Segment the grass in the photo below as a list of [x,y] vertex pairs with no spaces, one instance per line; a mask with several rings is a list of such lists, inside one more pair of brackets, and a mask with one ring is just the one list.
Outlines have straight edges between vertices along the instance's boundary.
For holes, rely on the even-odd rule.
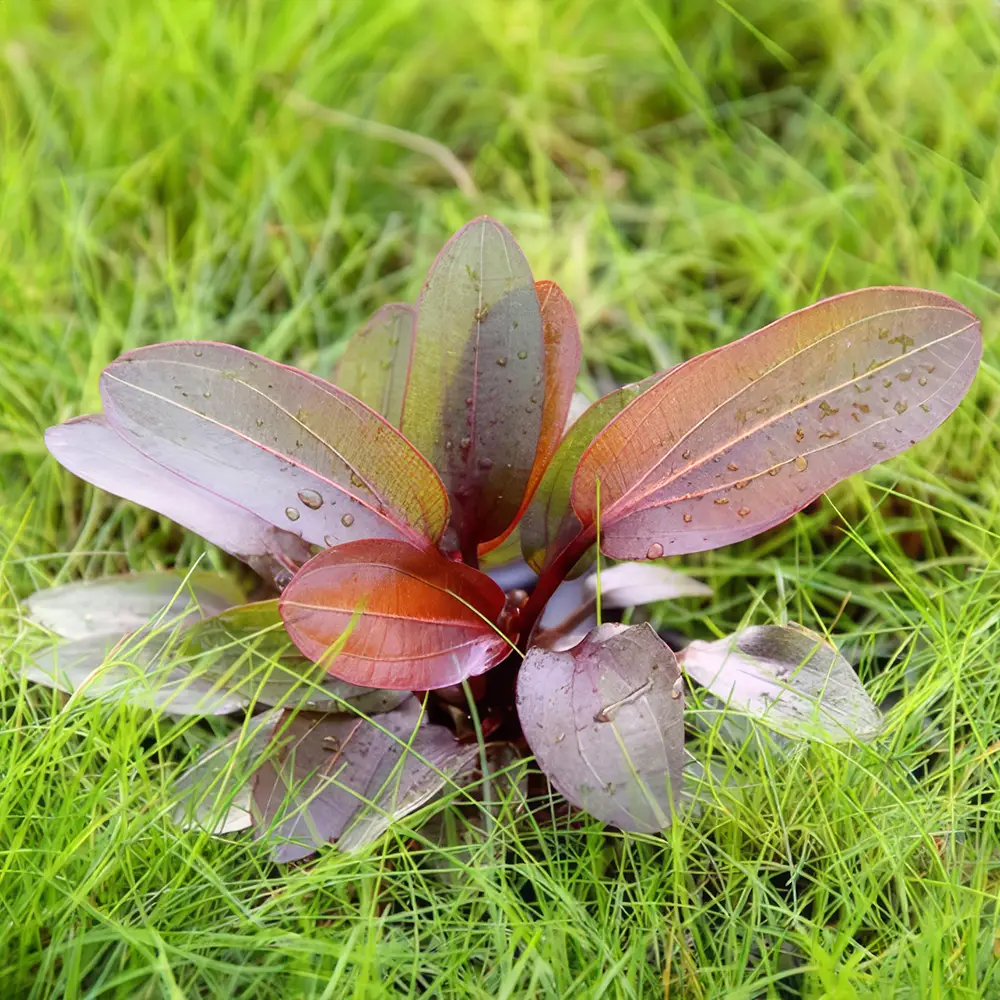
[[[174,3],[37,3],[0,5],[0,990],[5,997],[526,997],[855,998],[1000,997],[1000,828],[994,791],[1000,778],[998,353],[1000,196],[996,111],[1000,97],[1000,14],[993,2],[934,2],[571,0]],[[951,293],[983,315],[988,347],[976,388],[948,425],[912,452],[842,486],[789,524],[753,542],[687,560],[716,590],[712,602],[658,608],[657,623],[709,638],[748,622],[799,621],[851,644],[872,693],[891,702],[886,735],[871,748],[780,748],[758,735],[736,749],[703,732],[690,748],[717,763],[702,807],[662,838],[626,837],[587,823],[538,824],[502,815],[488,842],[464,852],[396,832],[361,857],[326,853],[308,866],[274,867],[251,841],[181,834],[168,823],[170,776],[205,732],[130,710],[62,699],[13,679],[36,637],[19,618],[17,600],[39,587],[102,573],[194,564],[205,547],[154,516],[84,488],[46,457],[41,433],[50,423],[98,408],[97,372],[124,348],[174,337],[215,337],[328,372],[348,332],[385,300],[413,296],[436,247],[465,220],[484,211],[513,228],[539,275],[557,279],[576,303],[585,335],[586,389],[642,375],[741,334],[823,295],[877,282],[922,285]],[[206,564],[235,571],[217,552]]]

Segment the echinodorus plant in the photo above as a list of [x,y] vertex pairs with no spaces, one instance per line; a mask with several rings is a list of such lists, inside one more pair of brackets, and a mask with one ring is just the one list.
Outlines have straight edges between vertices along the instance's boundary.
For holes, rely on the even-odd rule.
[[573,309],[558,285],[536,279],[512,235],[495,220],[480,217],[459,230],[432,264],[417,305],[388,304],[350,341],[333,375],[300,371],[229,344],[183,340],[132,350],[109,365],[99,380],[103,411],[50,428],[45,443],[61,464],[97,487],[154,509],[253,567],[269,589],[253,603],[228,579],[202,572],[140,574],[73,584],[30,597],[29,615],[58,637],[37,653],[29,678],[88,696],[115,698],[168,713],[234,715],[241,720],[179,780],[177,819],[225,833],[253,825],[280,861],[304,857],[326,842],[358,848],[436,795],[530,752],[552,785],[570,803],[624,830],[653,832],[669,826],[678,806],[685,768],[685,675],[734,713],[753,716],[787,737],[864,741],[878,734],[881,718],[848,662],[826,638],[795,626],[751,626],[715,642],[693,641],[676,656],[648,624],[628,626],[600,620],[611,609],[706,593],[707,587],[657,561],[743,541],[786,520],[840,480],[901,452],[936,428],[959,405],[982,355],[980,323],[965,307],[939,293],[907,288],[868,288],[821,301],[727,345],[605,395],[570,419],[582,348]]

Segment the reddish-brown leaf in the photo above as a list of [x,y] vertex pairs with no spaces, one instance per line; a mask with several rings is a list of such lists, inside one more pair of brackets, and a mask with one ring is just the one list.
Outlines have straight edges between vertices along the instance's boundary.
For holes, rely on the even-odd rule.
[[514,529],[527,508],[560,444],[564,431],[573,396],[582,353],[579,331],[573,307],[563,291],[554,282],[546,280],[535,283],[542,320],[544,341],[544,383],[545,391],[541,427],[533,465],[520,507],[513,522],[501,536],[479,547],[480,556],[500,546]]
[[960,304],[938,293],[902,288],[874,288],[838,296],[788,316],[755,333],[676,368],[626,407],[595,439],[584,454],[573,481],[572,506],[584,526],[595,524],[599,483],[602,551],[615,558],[647,558],[705,550],[742,540],[785,520],[840,480],[901,452],[937,427],[956,407],[975,376],[982,349],[980,321]]
[[279,607],[289,635],[306,657],[322,662],[330,674],[357,685],[395,689],[429,690],[447,686],[486,671],[509,654],[509,644],[496,627],[506,602],[502,589],[483,573],[402,541],[371,539],[348,543],[323,551],[302,568],[282,595]]

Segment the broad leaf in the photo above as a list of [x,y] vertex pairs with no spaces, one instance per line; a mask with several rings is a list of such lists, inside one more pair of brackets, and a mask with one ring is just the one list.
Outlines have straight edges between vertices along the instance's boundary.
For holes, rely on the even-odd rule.
[[614,558],[647,558],[705,550],[745,539],[783,521],[840,480],[903,451],[936,428],[955,409],[975,376],[982,350],[980,322],[966,309],[946,296],[914,289],[874,288],[835,297],[784,318],[755,333],[676,368],[622,411],[595,439],[582,458],[572,485],[572,505],[583,525],[594,525],[599,481],[603,551]]
[[273,709],[251,718],[243,726],[236,728],[231,734],[216,741],[186,770],[176,780],[173,791],[177,801],[172,813],[172,821],[183,829],[200,828],[218,836],[246,829],[252,825],[251,808],[251,783],[252,777],[282,715],[282,709]]
[[192,620],[215,615],[243,600],[242,591],[227,578],[216,574],[195,571],[187,574],[180,572],[149,572],[106,577],[73,583],[37,591],[23,602],[30,620],[67,639],[81,639],[95,635],[113,635],[119,637],[146,625],[157,615],[168,621],[186,612]]
[[279,613],[277,599],[235,607],[188,627],[183,634],[178,657],[191,672],[214,680],[227,690],[244,695],[251,701],[291,708],[342,711],[346,701],[367,715],[389,711],[407,697],[407,692],[379,690],[356,686],[330,676],[323,667],[304,657],[290,640]]
[[532,641],[547,649],[564,650],[572,648],[597,626],[598,593],[602,610],[617,610],[656,602],[694,596],[711,596],[712,590],[701,582],[664,566],[646,563],[624,562],[561,584],[547,603],[539,621],[539,628]]
[[867,740],[877,735],[881,724],[879,712],[865,691],[852,667],[823,637],[799,627],[761,626],[746,628],[732,636],[712,642],[693,641],[678,656],[685,672],[732,708],[759,718],[783,734],[798,737],[820,737],[834,741]]
[[260,767],[253,782],[253,810],[259,833],[274,845],[273,856],[278,863],[298,860],[312,854],[318,847],[344,839],[345,849],[359,848],[377,838],[393,821],[415,810],[441,791],[452,777],[478,758],[479,746],[459,743],[446,728],[425,722],[418,700],[413,698],[371,723],[357,716],[304,713],[285,721],[277,735],[280,748]]
[[581,361],[582,349],[576,318],[571,304],[559,286],[549,280],[535,283],[542,320],[545,353],[544,360],[544,401],[541,427],[533,465],[518,513],[504,535],[480,547],[480,555],[497,548],[513,530],[526,509],[562,439],[573,399],[576,379]]
[[319,379],[232,346],[206,342],[175,342],[139,349],[123,356],[105,370],[100,383],[107,419],[128,441],[150,458],[275,525],[291,530],[314,545],[330,545],[361,537],[406,538],[418,544],[439,539],[447,521],[448,507],[443,484],[424,458],[390,424],[347,393]]
[[380,308],[367,323],[349,342],[336,370],[335,383],[381,415],[396,428],[400,425],[406,391],[416,315],[415,307],[400,303],[392,303]]
[[49,646],[31,655],[23,673],[27,680],[68,693],[176,715],[224,715],[246,707],[248,700],[244,695],[229,690],[212,679],[193,675],[183,668],[173,666],[173,653],[176,648],[176,629],[143,630],[123,638],[112,635],[94,635]]
[[170,471],[137,450],[111,428],[102,415],[88,415],[49,428],[44,436],[49,451],[65,468],[94,486],[127,500],[147,507],[171,519],[245,562],[263,577],[280,585],[310,556],[309,547],[296,535],[274,526],[246,508]]
[[659,375],[640,382],[624,386],[609,393],[590,406],[567,431],[548,466],[520,524],[523,553],[526,561],[539,574],[552,560],[583,528],[571,506],[570,498],[573,481],[580,458],[596,435],[633,400],[655,382]]
[[631,627],[610,624],[599,627],[571,651],[558,652],[529,648],[517,680],[517,708],[527,742],[550,781],[569,801],[599,819],[629,831],[655,832],[670,825],[672,809],[680,793],[685,756],[681,676],[674,655],[648,624]]
[[448,686],[486,671],[507,656],[510,647],[495,623],[499,622],[506,601],[502,590],[486,574],[399,541],[363,540],[323,551],[303,567],[282,595],[279,607],[290,637],[307,657],[321,663],[330,673],[351,683],[377,688],[425,690]]
[[516,516],[531,475],[541,430],[545,391],[542,321],[530,267],[510,233],[498,223],[485,217],[469,223],[446,244],[430,270],[419,301],[414,346],[401,430],[439,471],[451,495],[452,520],[462,551],[501,536]]

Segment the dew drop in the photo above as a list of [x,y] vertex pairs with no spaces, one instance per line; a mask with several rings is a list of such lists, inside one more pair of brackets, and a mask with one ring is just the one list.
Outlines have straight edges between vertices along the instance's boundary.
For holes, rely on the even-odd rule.
[[468,450],[471,446],[471,438],[467,437],[463,437],[460,441],[460,447],[463,451]]
[[277,572],[274,578],[274,583],[279,591],[283,590],[291,581],[293,578],[293,574],[288,570],[282,570]]
[[285,513],[287,518],[292,521],[297,521],[300,517],[300,512],[295,508],[290,506],[285,509]]
[[257,419],[256,422],[256,426],[259,427],[263,427],[264,425],[264,420],[262,419]]
[[747,517],[751,512],[749,508],[745,507],[741,507],[738,511],[738,515],[742,518]]
[[329,547],[331,547],[337,544],[337,541],[335,537],[331,535],[325,535],[324,538],[324,544]]
[[895,404],[894,408],[897,414],[901,415],[907,411],[908,407],[907,402],[900,400]]
[[687,460],[691,458],[691,450],[684,450],[681,455],[682,459]]
[[877,450],[882,451],[880,450],[885,450],[886,446],[884,442],[878,441],[873,442],[873,447]]
[[517,356],[520,360],[524,360],[528,357],[528,353],[522,350],[518,352]]
[[341,518],[341,522],[343,526],[348,528],[352,526],[355,520],[353,515],[349,513],[345,513]]
[[496,359],[496,364],[501,367],[506,367],[508,359],[505,357],[501,357]]
[[774,477],[772,476],[777,476],[780,472],[780,466],[777,466],[768,470],[768,475]]
[[918,378],[918,384],[922,387],[927,385],[927,379],[922,376]]
[[478,467],[484,470],[490,470],[493,466],[493,460],[487,456],[483,456],[478,459],[477,463]]
[[211,398],[211,393],[207,391],[202,393],[203,397],[203,398],[207,399]]
[[309,508],[315,510],[319,509],[323,503],[323,498],[317,491],[308,489],[298,492],[297,496],[302,503]]
[[683,516],[683,521],[686,523],[691,523],[694,517],[689,513],[685,513]]
[[202,357],[203,353],[203,351],[197,348],[194,352],[194,356],[197,357]]
[[801,442],[804,438],[804,432],[801,428],[797,428],[795,432],[795,438],[796,442]]
[[465,402],[466,406],[472,406],[474,401],[473,396],[468,396],[470,397],[466,397]]
[[806,470],[808,466],[808,461],[805,456],[799,455],[794,459],[794,465],[797,471],[801,472]]
[[447,439],[444,446],[446,451],[451,451],[453,448],[453,442]]
[[714,504],[719,505],[725,505],[729,503],[729,500],[726,498],[718,498],[713,501]]
[[882,380],[882,384],[884,388],[890,388],[893,384],[891,379],[887,378]]
[[664,553],[664,547],[659,543],[653,543],[647,551],[646,558],[651,559],[656,559],[662,557]]
[[748,486],[750,481],[748,480],[742,480],[734,483],[734,488],[738,490],[742,490]]
[[736,463],[729,463],[726,468],[731,471],[738,471],[739,467]]

